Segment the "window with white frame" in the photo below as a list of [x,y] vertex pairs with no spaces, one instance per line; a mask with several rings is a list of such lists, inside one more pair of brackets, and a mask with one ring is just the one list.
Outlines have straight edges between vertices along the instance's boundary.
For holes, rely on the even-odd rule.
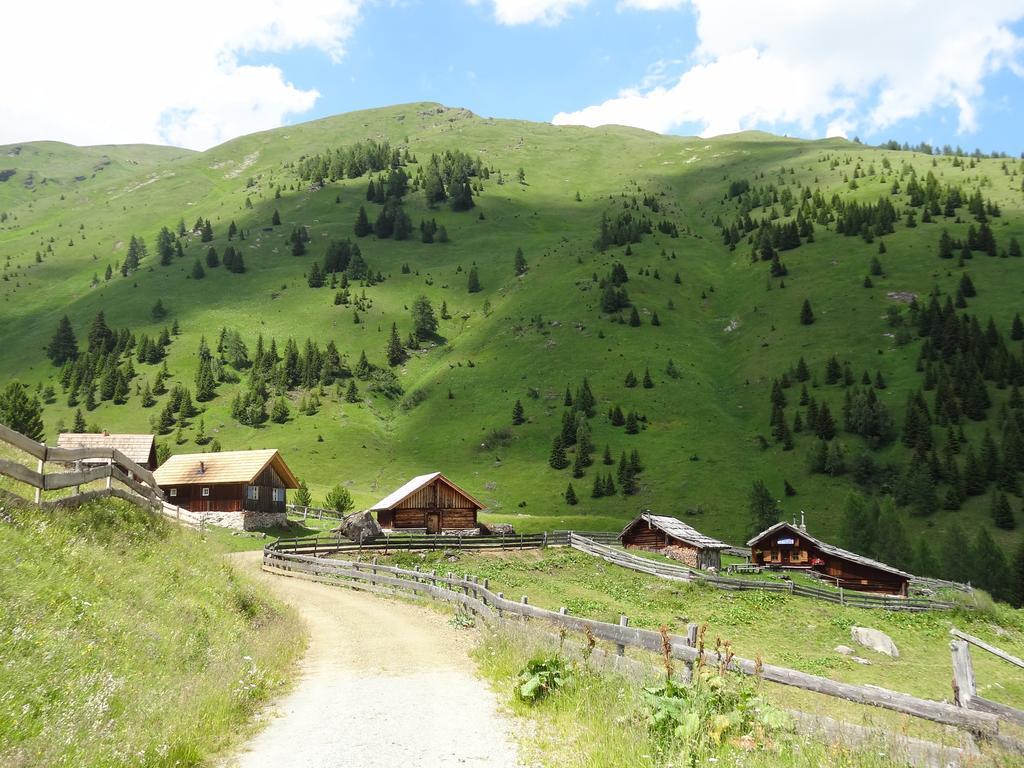
[[259,499],[259,486],[248,486],[247,493],[247,498],[254,501]]
[[208,487],[203,487],[201,491],[202,498],[203,497],[209,497],[210,495],[210,488]]
[[177,493],[178,489],[176,488],[171,488],[169,491],[169,496],[173,498],[177,496]]
[[285,489],[281,488],[273,488],[272,493],[272,497],[273,501],[277,502],[281,502],[285,500]]

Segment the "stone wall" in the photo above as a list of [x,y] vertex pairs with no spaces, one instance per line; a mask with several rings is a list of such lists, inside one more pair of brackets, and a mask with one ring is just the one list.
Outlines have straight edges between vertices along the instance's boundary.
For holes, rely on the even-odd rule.
[[287,514],[283,512],[256,512],[252,511],[240,512],[224,512],[210,511],[202,514],[204,523],[237,530],[254,531],[276,526],[287,526]]
[[286,512],[254,512],[248,511],[244,513],[244,521],[241,529],[248,531],[261,530],[275,526],[284,527],[288,524]]

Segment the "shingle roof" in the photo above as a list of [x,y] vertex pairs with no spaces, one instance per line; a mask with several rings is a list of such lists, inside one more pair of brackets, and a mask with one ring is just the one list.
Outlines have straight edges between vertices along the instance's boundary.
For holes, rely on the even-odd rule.
[[692,527],[674,517],[648,514],[643,514],[629,523],[619,536],[620,540],[635,524],[646,522],[653,527],[663,531],[669,536],[680,540],[702,549],[727,549],[730,545],[703,534]]
[[[144,465],[149,462],[154,445],[154,436],[150,434],[117,434],[95,433],[62,433],[58,435],[57,447],[66,449],[87,448],[112,448],[118,450],[137,464]],[[83,462],[89,463],[90,459]]]
[[159,486],[198,484],[249,483],[259,475],[267,465],[273,463],[277,473],[287,488],[298,488],[298,482],[276,449],[190,454],[173,455],[153,473]]
[[798,527],[784,521],[782,521],[771,526],[748,541],[746,546],[753,546],[758,542],[775,532],[783,528],[793,531],[795,535],[799,536],[814,544],[823,552],[843,559],[910,579],[914,577],[910,574],[889,565],[843,549],[819,540]]
[[372,506],[369,511],[385,511],[391,509],[417,491],[427,486],[435,480],[439,478],[444,482],[463,495],[477,506],[481,510],[487,508],[474,498],[439,472],[434,472],[427,474],[416,476]]

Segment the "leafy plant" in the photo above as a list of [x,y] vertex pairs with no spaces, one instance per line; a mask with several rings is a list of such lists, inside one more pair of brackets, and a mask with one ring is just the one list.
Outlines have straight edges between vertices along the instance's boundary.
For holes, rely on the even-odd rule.
[[516,678],[515,687],[515,694],[518,699],[531,703],[536,703],[555,691],[567,685],[573,675],[572,670],[561,656],[555,655],[551,656],[531,659]]
[[475,627],[476,625],[475,619],[472,613],[461,609],[448,620],[448,624],[453,627],[462,629]]
[[789,719],[785,713],[769,705],[758,693],[754,683],[738,674],[709,667],[697,666],[691,685],[683,685],[670,678],[659,685],[645,688],[643,692],[651,733],[668,749],[678,748],[686,755],[693,757],[712,754],[726,737],[753,736],[755,743],[765,744],[772,734],[788,727]]

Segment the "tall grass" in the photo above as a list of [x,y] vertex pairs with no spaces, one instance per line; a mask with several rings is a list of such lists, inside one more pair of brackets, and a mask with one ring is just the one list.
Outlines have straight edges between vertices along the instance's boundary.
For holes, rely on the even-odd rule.
[[7,508],[0,526],[0,764],[7,766],[194,766],[228,744],[270,694],[283,684],[285,672],[303,646],[303,638],[291,616],[235,574],[222,558],[223,548],[125,503],[107,501],[53,512]]
[[[657,678],[642,682],[597,667],[586,660],[586,652],[572,664],[573,673],[568,676],[568,683],[533,704],[514,695],[520,671],[532,660],[550,657],[553,651],[551,639],[525,629],[487,629],[474,654],[482,674],[492,682],[502,700],[515,715],[531,721],[527,740],[521,745],[528,762],[560,768],[665,768],[687,766],[749,766],[753,768],[881,768],[895,765],[884,742],[853,749],[795,733],[789,726],[769,731],[757,728],[724,736],[719,742],[705,740],[704,749],[694,749],[694,739],[680,734],[675,737],[657,724],[650,697],[643,686],[657,683]],[[702,728],[711,728],[707,707],[692,706]],[[722,680],[722,687],[752,685],[748,682]],[[706,703],[707,696],[688,698],[683,706],[699,701]]]

